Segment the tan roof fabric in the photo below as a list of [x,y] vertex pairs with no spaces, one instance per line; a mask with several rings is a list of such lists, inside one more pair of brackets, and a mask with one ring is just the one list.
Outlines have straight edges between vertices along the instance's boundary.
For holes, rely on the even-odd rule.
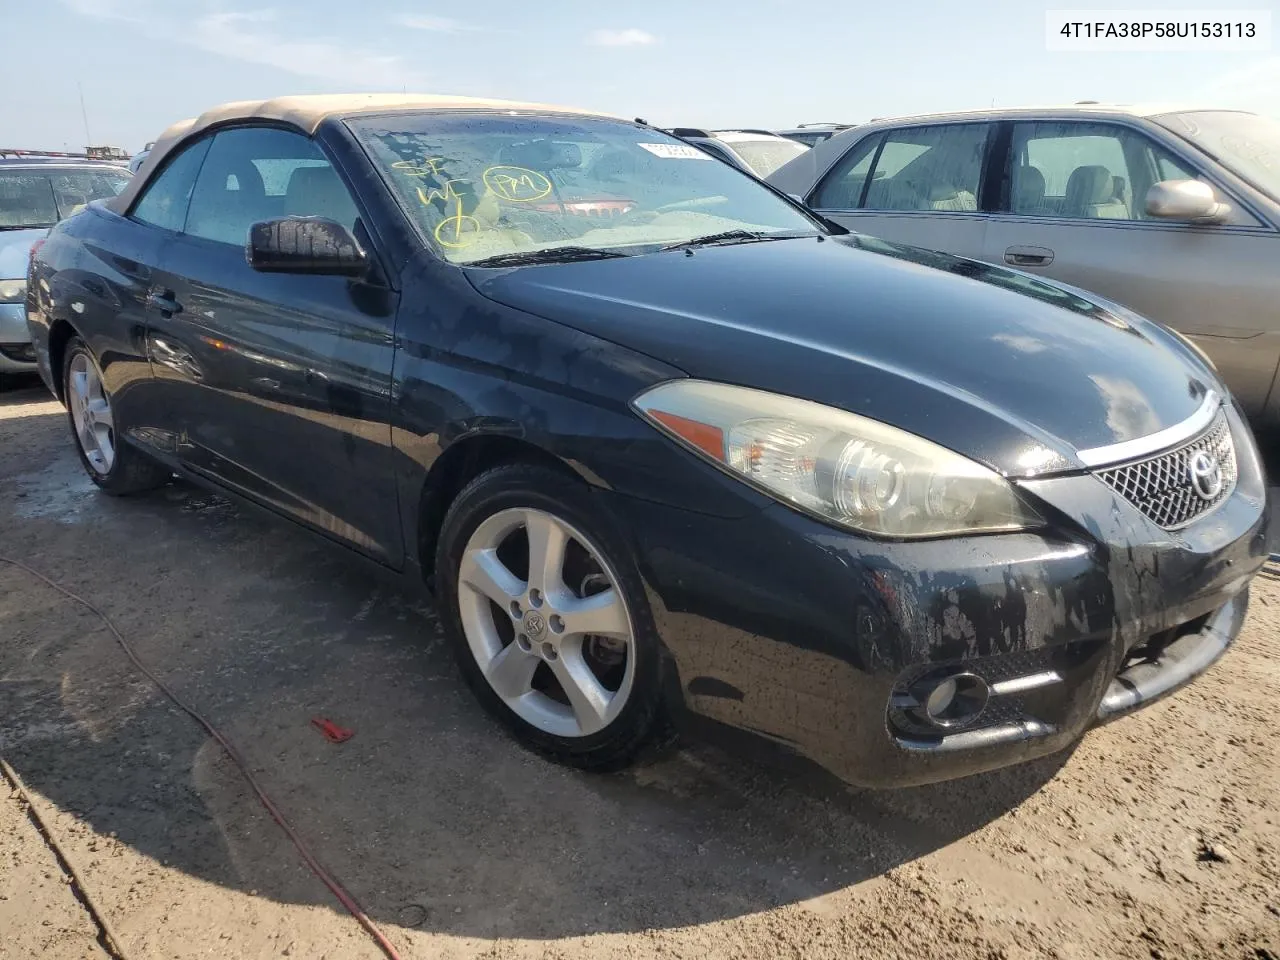
[[184,120],[169,127],[158,139],[133,179],[120,194],[105,204],[112,210],[122,213],[130,206],[149,174],[177,144],[199,134],[211,126],[239,119],[263,119],[276,120],[296,127],[309,136],[329,117],[407,110],[508,110],[524,112],[548,112],[603,116],[611,115],[581,109],[540,103],[426,94],[334,94],[326,95],[287,96],[264,100],[230,102],[210,109],[196,118]]

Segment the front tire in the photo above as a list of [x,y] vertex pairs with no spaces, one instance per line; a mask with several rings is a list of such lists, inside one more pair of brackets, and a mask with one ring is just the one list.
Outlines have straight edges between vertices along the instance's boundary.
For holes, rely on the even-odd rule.
[[64,355],[63,384],[69,421],[82,464],[93,482],[107,494],[123,496],[158,488],[170,480],[172,473],[130,445],[119,441],[124,426],[118,423],[110,394],[106,390],[97,362],[85,343],[77,336],[67,342]]
[[543,466],[516,464],[491,469],[470,482],[451,505],[443,523],[436,556],[439,612],[463,675],[481,703],[523,743],[558,762],[593,771],[617,770],[630,764],[641,752],[670,738],[671,728],[663,693],[661,645],[635,565],[625,541],[580,481]]

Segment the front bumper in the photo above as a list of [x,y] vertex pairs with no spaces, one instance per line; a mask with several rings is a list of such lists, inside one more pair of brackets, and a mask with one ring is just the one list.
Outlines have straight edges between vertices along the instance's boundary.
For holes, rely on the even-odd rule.
[[37,371],[36,359],[25,315],[24,303],[0,303],[0,373],[33,373]]
[[[1240,471],[1236,491],[1215,511],[1175,533],[1159,528],[1092,474],[1055,477],[1022,484],[1052,518],[1047,531],[917,542],[876,542],[846,534],[777,504],[742,520],[714,518],[624,497],[610,498],[633,536],[657,625],[675,664],[686,705],[693,713],[768,737],[816,761],[849,782],[870,786],[901,786],[954,778],[1035,758],[1068,747],[1093,725],[1148,704],[1193,678],[1221,655],[1239,632],[1248,605],[1248,583],[1267,559],[1265,486],[1247,428],[1232,409]],[[993,694],[979,718],[963,729],[941,730],[922,722],[911,693],[921,675],[960,670],[982,677]]]

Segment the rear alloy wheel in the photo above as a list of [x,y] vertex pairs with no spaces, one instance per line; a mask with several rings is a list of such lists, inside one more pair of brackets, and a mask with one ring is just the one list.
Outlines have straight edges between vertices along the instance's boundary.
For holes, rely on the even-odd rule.
[[495,469],[474,480],[458,497],[445,520],[437,566],[441,589],[440,606],[465,675],[481,700],[531,746],[573,765],[593,769],[614,769],[624,765],[667,728],[661,696],[659,644],[632,564],[608,523],[598,517],[582,484],[544,468],[519,465]]
[[103,476],[108,475],[115,462],[115,445],[114,422],[110,401],[106,395],[96,366],[87,351],[81,350],[72,357],[67,374],[67,401],[78,442],[85,461],[94,472]]
[[129,445],[119,442],[119,424],[97,364],[84,342],[77,337],[67,343],[65,355],[64,395],[79,455],[91,479],[105,492],[116,495],[126,495],[152,489],[166,483],[171,477],[171,472]]

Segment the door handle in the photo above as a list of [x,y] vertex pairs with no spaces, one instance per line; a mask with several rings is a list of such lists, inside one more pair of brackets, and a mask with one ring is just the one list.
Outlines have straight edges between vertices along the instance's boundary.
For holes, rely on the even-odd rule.
[[183,308],[175,298],[172,290],[153,290],[147,295],[147,305],[159,312],[162,316],[167,318],[181,312]]
[[1017,266],[1044,266],[1052,263],[1055,254],[1051,249],[1037,246],[1012,246],[1006,249],[1004,257],[1006,263]]

